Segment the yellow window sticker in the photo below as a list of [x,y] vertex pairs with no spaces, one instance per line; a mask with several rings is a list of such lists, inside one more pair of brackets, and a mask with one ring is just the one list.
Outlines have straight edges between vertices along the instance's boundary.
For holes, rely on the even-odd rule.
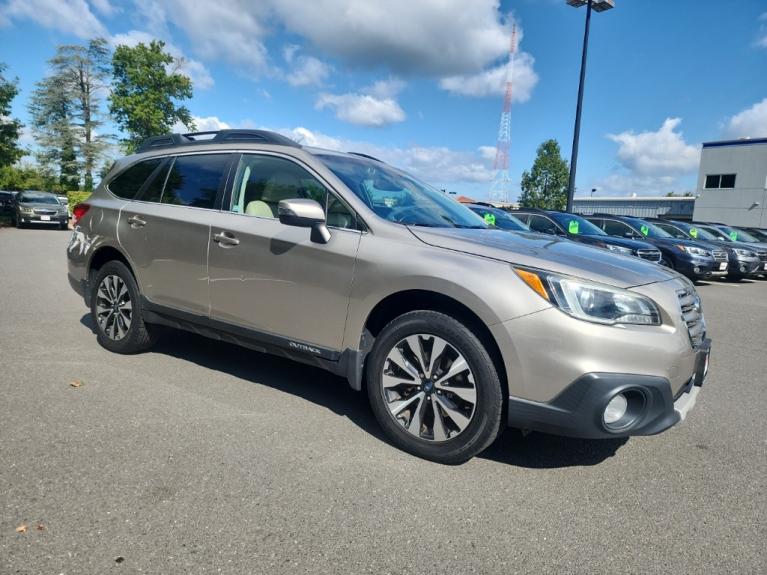
[[649,233],[649,227],[646,225],[641,225],[640,229],[642,234],[646,237]]
[[491,225],[495,225],[496,221],[496,216],[493,214],[488,212],[484,214],[484,219],[487,224]]
[[694,228],[694,227],[690,229],[689,233],[692,238],[697,238],[698,236],[698,232],[697,228]]
[[733,231],[729,233],[729,236],[733,241],[737,241],[738,235],[736,231]]
[[574,234],[578,234],[579,232],[579,222],[576,220],[570,220],[568,225],[568,229],[569,233]]

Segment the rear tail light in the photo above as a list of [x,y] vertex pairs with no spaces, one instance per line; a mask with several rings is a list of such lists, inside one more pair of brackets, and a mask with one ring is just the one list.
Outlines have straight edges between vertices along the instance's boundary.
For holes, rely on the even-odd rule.
[[75,205],[73,209],[73,225],[77,225],[78,221],[90,210],[90,205],[86,203],[80,203]]

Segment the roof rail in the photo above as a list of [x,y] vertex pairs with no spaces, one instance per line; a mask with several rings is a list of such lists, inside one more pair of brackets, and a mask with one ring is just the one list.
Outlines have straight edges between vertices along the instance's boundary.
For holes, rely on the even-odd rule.
[[135,152],[140,153],[162,148],[191,145],[196,145],[214,143],[257,143],[279,145],[294,147],[302,147],[292,139],[277,133],[265,130],[245,129],[226,129],[215,131],[192,132],[184,134],[176,133],[150,137],[143,141]]
[[527,207],[519,207],[517,208],[513,208],[509,211],[522,211],[534,213],[546,213],[549,211],[544,209],[539,208]]
[[347,152],[351,155],[352,155],[369,159],[383,163],[386,163],[381,160],[371,155],[359,152]]

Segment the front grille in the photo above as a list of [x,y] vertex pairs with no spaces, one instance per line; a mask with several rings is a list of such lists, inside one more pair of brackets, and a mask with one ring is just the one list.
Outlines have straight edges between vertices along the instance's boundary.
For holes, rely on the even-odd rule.
[[758,252],[758,255],[761,262],[767,262],[767,251],[761,251],[763,252]]
[[45,209],[34,209],[34,213],[38,215],[55,215],[57,214],[57,210]]
[[728,261],[728,256],[726,252],[724,251],[715,250],[712,252],[714,259],[718,262],[724,262]]
[[661,253],[659,250],[643,249],[638,249],[636,252],[637,256],[643,259],[655,262],[660,262],[661,258]]
[[677,291],[683,321],[685,322],[692,346],[697,347],[705,340],[706,328],[705,320],[703,316],[700,299],[693,287],[687,287]]

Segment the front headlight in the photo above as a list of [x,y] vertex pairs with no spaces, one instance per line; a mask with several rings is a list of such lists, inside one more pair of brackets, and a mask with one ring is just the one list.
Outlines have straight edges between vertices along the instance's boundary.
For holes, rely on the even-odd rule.
[[606,244],[607,249],[614,252],[624,255],[633,255],[633,249],[624,247],[618,245]]
[[755,253],[746,249],[742,249],[736,248],[732,251],[734,251],[736,255],[746,258],[752,258],[757,257]]
[[681,251],[697,256],[711,256],[710,252],[704,249],[695,247],[682,245],[677,246]]
[[574,278],[537,270],[515,268],[516,274],[532,289],[542,297],[569,315],[578,319],[608,325],[622,324],[661,325],[660,311],[655,303],[650,299],[630,291]]

